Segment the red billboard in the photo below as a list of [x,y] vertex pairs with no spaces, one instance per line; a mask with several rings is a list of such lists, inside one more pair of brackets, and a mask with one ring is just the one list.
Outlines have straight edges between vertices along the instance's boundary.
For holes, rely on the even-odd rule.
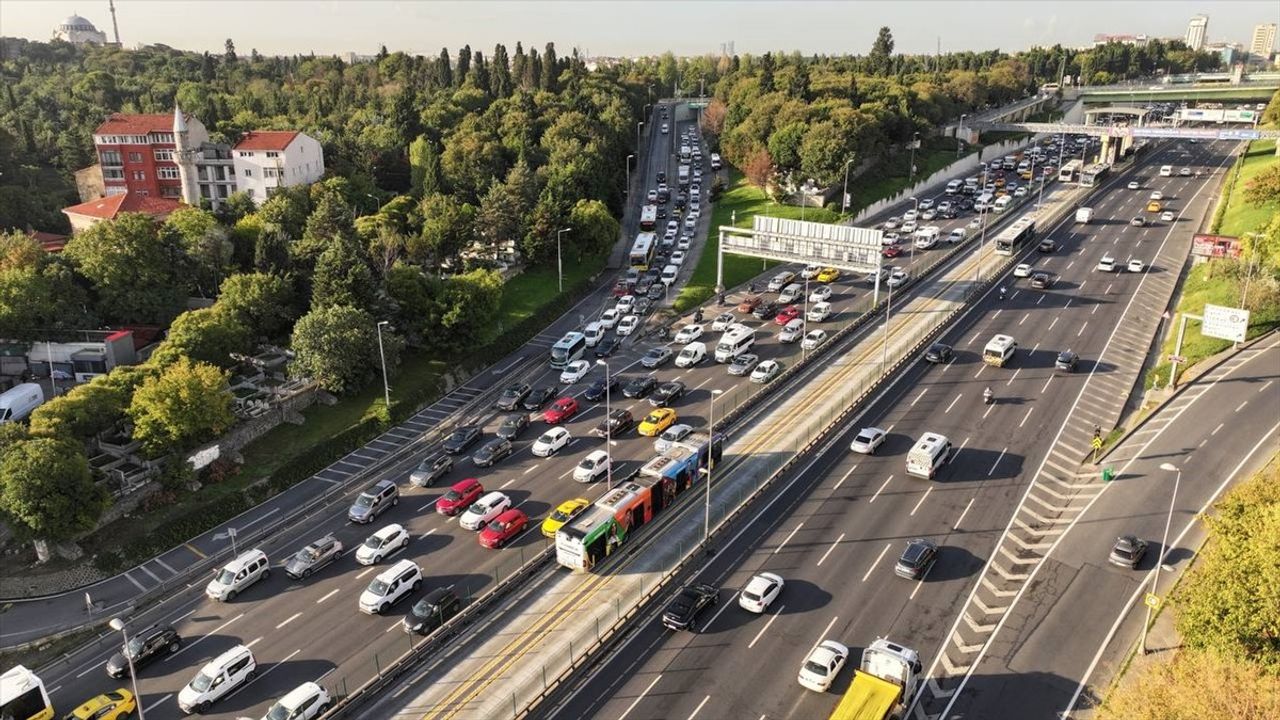
[[1241,249],[1238,238],[1226,236],[1195,234],[1193,238],[1192,254],[1196,256],[1214,258],[1230,257],[1235,258],[1240,256]]

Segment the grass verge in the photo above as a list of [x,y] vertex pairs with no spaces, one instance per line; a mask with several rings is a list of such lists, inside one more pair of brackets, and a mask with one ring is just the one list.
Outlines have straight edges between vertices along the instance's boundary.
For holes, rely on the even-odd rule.
[[851,183],[849,214],[855,214],[874,203],[901,192],[920,179],[928,177],[959,159],[979,151],[979,146],[965,146],[960,153],[956,153],[956,140],[952,138],[932,138],[925,141],[915,155],[917,170],[913,179],[909,177],[911,156],[909,152],[899,153],[881,162]]
[[1280,197],[1260,206],[1247,203],[1243,193],[1250,180],[1272,165],[1280,163],[1280,157],[1275,156],[1276,140],[1258,140],[1250,143],[1244,154],[1242,162],[1232,168],[1236,176],[1224,185],[1223,191],[1226,196],[1224,212],[1215,231],[1219,234],[1241,238],[1244,233],[1260,231],[1280,210]]

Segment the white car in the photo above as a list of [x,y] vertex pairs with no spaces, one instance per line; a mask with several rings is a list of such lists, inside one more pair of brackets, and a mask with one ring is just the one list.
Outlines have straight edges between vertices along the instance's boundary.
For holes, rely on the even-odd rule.
[[814,350],[822,344],[828,339],[828,335],[825,330],[816,329],[807,333],[801,343],[802,350]]
[[583,332],[587,347],[593,347],[597,345],[604,336],[607,331],[597,322],[591,322],[584,328]]
[[785,305],[793,303],[799,300],[803,294],[803,286],[798,283],[791,283],[782,289],[778,298],[778,302]]
[[1174,212],[1170,210],[1166,210],[1162,212],[1160,217],[1162,221],[1167,222],[1174,222],[1175,218]]
[[831,315],[832,309],[831,303],[823,301],[815,304],[811,306],[807,314],[806,319],[811,322],[821,322],[826,320]]
[[604,450],[594,450],[582,459],[573,472],[573,479],[577,482],[586,483],[594,482],[609,473],[610,458],[609,453]]
[[926,221],[930,221],[936,218],[938,213],[933,209],[928,209],[921,212],[920,219]]
[[639,326],[639,318],[635,315],[626,315],[619,323],[616,330],[616,334],[620,337],[630,336]]
[[270,707],[264,717],[269,719],[284,718],[291,720],[313,720],[324,714],[334,702],[327,690],[316,683],[308,681],[288,692]]
[[930,198],[926,198],[919,201],[918,206],[918,210],[928,210],[934,208],[934,199]]
[[887,231],[897,229],[902,222],[900,218],[895,216],[889,218],[883,223],[882,228]]
[[812,290],[809,296],[809,302],[822,302],[830,300],[833,291],[829,285],[821,285]]
[[966,236],[966,228],[956,228],[951,230],[946,239],[947,242],[952,244],[960,242],[964,240]]
[[1013,195],[1016,197],[1023,197],[1027,195],[1028,191],[1028,186],[1018,186],[1014,191]]
[[874,427],[868,427],[862,429],[854,439],[850,446],[850,451],[862,454],[873,454],[884,441],[887,435],[884,430]]
[[421,570],[411,559],[401,559],[374,578],[359,597],[358,604],[361,611],[370,614],[380,614],[405,596],[415,592],[421,587],[422,579]]
[[1128,190],[1136,190],[1140,189],[1140,184],[1136,181],[1130,181],[1127,185]]
[[468,530],[477,531],[484,527],[487,523],[511,507],[512,503],[511,499],[503,493],[496,491],[491,491],[472,504],[462,515],[459,520],[460,526]]
[[789,285],[793,283],[795,277],[795,273],[788,271],[783,271],[778,273],[770,279],[767,285],[767,291],[772,292],[779,292]]
[[901,228],[902,235],[908,235],[914,232],[918,227],[918,226],[915,220],[909,220],[904,222]]
[[776,574],[768,572],[762,572],[753,577],[739,595],[739,606],[750,612],[761,614],[765,612],[773,601],[779,596],[785,584],[784,580]]
[[800,318],[794,318],[786,323],[782,330],[778,333],[778,340],[782,343],[793,343],[798,341],[803,336],[805,329],[805,321]]
[[1164,197],[1162,191],[1157,190],[1150,193],[1150,199],[1157,201],[1163,200]]
[[736,318],[732,312],[725,312],[715,317],[710,325],[713,332],[722,332],[735,322]]
[[670,257],[670,263],[677,266],[681,266],[686,258],[686,252],[677,249]]
[[767,360],[758,364],[751,373],[749,380],[756,383],[767,383],[776,377],[781,371],[781,366],[779,362],[775,360]]
[[674,363],[676,367],[683,368],[690,368],[702,362],[706,357],[706,347],[705,343],[699,342],[690,342],[684,346],[676,358]]
[[889,288],[893,288],[895,289],[904,285],[909,281],[910,277],[909,273],[903,269],[895,268],[891,273],[886,283]]
[[590,372],[591,367],[591,363],[585,360],[577,360],[566,365],[559,378],[560,383],[568,385],[578,382]]
[[800,274],[801,279],[813,279],[820,273],[823,267],[822,265],[814,264],[807,264]]
[[601,315],[599,321],[600,326],[606,330],[612,329],[616,324],[620,318],[621,314],[617,308],[608,308]]
[[682,441],[692,433],[694,429],[692,426],[681,423],[673,425],[661,433],[655,441],[654,446],[655,452],[662,453],[671,448],[674,443]]
[[1108,255],[1104,255],[1099,261],[1095,267],[1096,272],[1097,271],[1110,273],[1116,271],[1116,262],[1114,258]]
[[691,248],[692,237],[688,234],[682,234],[676,244],[677,250],[687,251]]
[[703,335],[704,329],[702,325],[696,324],[684,325],[676,335],[674,339],[675,344],[685,345],[699,338]]
[[916,221],[918,218],[918,211],[914,209],[905,212],[903,216],[903,221],[905,222]]
[[832,640],[824,640],[811,651],[801,667],[798,677],[799,684],[808,689],[818,692],[826,692],[848,659],[849,651],[847,647]]
[[1179,176],[1184,177],[1189,177],[1193,174],[1190,169],[1185,167],[1179,169]]
[[620,315],[625,315],[631,313],[634,308],[636,299],[634,295],[623,295],[616,303],[615,308]]
[[362,565],[373,565],[384,559],[394,552],[407,546],[410,539],[409,534],[402,525],[393,523],[380,529],[368,537],[358,548],[355,554],[356,561]]
[[1126,271],[1132,273],[1141,273],[1145,269],[1145,265],[1143,261],[1139,259],[1130,259],[1127,264]]
[[1014,268],[1013,275],[1014,277],[1023,278],[1029,277],[1032,271],[1032,265],[1025,263],[1021,263]]
[[549,428],[532,444],[531,449],[532,454],[539,457],[549,457],[568,445],[571,439],[570,431],[561,426]]
[[673,219],[668,221],[666,228],[667,233],[673,234],[677,232],[679,228],[679,221]]
[[684,223],[684,229],[691,231],[695,229],[697,220],[694,213],[690,212],[686,217]]

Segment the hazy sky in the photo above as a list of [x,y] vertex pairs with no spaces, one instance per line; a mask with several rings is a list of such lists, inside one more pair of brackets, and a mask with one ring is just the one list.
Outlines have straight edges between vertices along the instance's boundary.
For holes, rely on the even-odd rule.
[[[562,54],[575,46],[592,55],[643,55],[670,50],[681,56],[717,52],[723,41],[733,40],[738,54],[790,49],[823,54],[866,53],[880,25],[890,26],[899,52],[933,52],[940,37],[942,51],[991,49],[1020,50],[1036,44],[1086,45],[1096,33],[1124,33],[1182,37],[1192,14],[1209,14],[1208,40],[1247,43],[1255,23],[1278,21],[1276,0],[1202,0],[1195,2],[1148,0],[929,1],[923,0],[817,2],[793,0],[676,0],[567,2],[474,0],[470,2],[353,0],[115,0],[124,45],[161,43],[183,49],[219,51],[230,36],[241,54],[255,48],[265,54],[375,52],[380,44],[413,53],[436,54],[443,45],[453,53],[464,43],[489,54],[495,42],[541,47],[552,40]],[[79,13],[111,36],[108,0],[3,0],[0,4],[0,35],[46,40],[69,14]]]

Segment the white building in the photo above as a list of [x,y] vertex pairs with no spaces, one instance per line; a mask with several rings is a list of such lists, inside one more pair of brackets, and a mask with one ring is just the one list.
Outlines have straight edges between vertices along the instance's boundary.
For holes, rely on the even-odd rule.
[[1190,20],[1186,31],[1185,42],[1189,49],[1197,51],[1202,49],[1206,41],[1207,27],[1209,19],[1207,15],[1195,15]]
[[1265,63],[1269,62],[1275,43],[1277,35],[1277,23],[1267,23],[1255,26],[1250,43],[1250,54],[1255,61]]
[[324,172],[323,150],[319,142],[305,133],[294,131],[253,131],[244,134],[232,149],[237,188],[248,193],[255,203],[260,205],[279,187],[313,183],[322,179]]
[[72,15],[56,28],[53,34],[53,39],[78,44],[88,43],[101,45],[107,42],[105,33],[98,30],[89,20],[77,15]]

